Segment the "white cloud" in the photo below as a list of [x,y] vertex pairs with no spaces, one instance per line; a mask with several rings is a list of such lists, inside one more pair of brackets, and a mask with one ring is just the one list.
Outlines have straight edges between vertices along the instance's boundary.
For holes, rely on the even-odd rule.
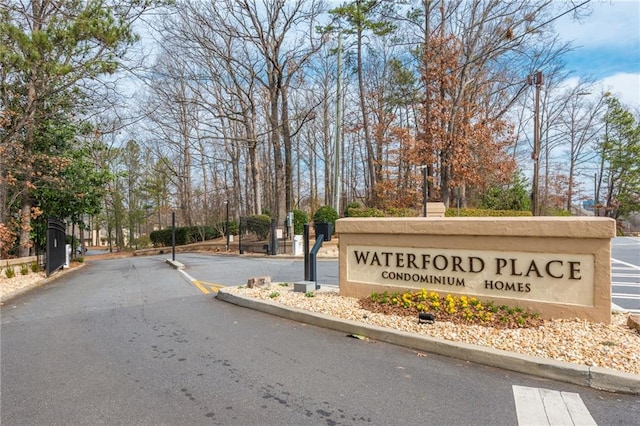
[[624,73],[618,73],[605,78],[599,82],[605,91],[610,91],[615,96],[624,104],[632,109],[640,108],[640,74]]
[[[601,92],[609,92],[614,96],[631,111],[640,110],[640,73],[617,73],[594,82],[594,86],[589,89],[590,97],[599,97]],[[580,77],[571,77],[562,81],[557,88],[560,90],[571,90],[581,83]]]
[[[624,104],[633,110],[640,109],[640,0],[592,0],[583,8],[589,8],[592,13],[578,21],[573,21],[570,13],[558,20],[555,27],[562,40],[571,41],[576,50],[567,55],[569,67],[574,70],[574,80],[581,78],[595,78],[603,91],[609,91]],[[563,2],[563,10],[568,2]],[[575,83],[568,81],[569,87]]]
[[573,41],[575,45],[591,48],[634,45],[640,37],[640,0],[599,0],[590,2],[587,7],[591,7],[592,13],[578,21],[573,21],[571,13],[560,19],[556,25],[556,30],[562,39],[569,41]]

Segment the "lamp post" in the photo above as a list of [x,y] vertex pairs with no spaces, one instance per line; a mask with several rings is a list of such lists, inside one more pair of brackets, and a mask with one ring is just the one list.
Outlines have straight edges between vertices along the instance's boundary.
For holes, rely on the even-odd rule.
[[532,75],[528,76],[527,81],[529,85],[535,85],[534,125],[534,138],[532,158],[534,165],[532,184],[532,203],[531,207],[532,213],[535,216],[539,215],[540,210],[539,201],[539,174],[540,138],[539,111],[540,88],[543,83],[543,75],[541,71],[537,71]]
[[594,211],[594,216],[599,216],[598,205],[599,200],[598,187],[598,174],[597,171],[594,175],[594,203],[593,207]]
[[229,222],[229,201],[227,200],[225,201],[226,209],[226,222],[225,226],[226,242],[226,251],[228,251],[230,246]]
[[428,186],[427,175],[427,166],[424,164],[419,167],[422,169],[423,185],[422,184],[423,203],[423,217],[427,217],[427,205],[428,189],[427,184]]
[[341,76],[342,64],[342,32],[338,33],[337,70],[336,97],[336,127],[335,148],[334,183],[333,206],[336,212],[340,212],[340,174],[341,160],[340,156],[342,124],[342,80]]
[[175,234],[176,230],[175,211],[172,211],[172,261],[175,261],[175,251],[176,241]]

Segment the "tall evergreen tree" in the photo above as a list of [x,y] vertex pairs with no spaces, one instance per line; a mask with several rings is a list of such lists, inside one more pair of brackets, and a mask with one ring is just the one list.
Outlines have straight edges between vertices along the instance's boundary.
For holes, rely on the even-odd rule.
[[[129,2],[114,0],[95,0],[87,2],[78,0],[65,0],[54,2],[46,0],[5,0],[0,7],[0,73],[3,77],[0,86],[0,110],[4,110],[10,122],[0,130],[0,141],[12,154],[12,163],[2,165],[2,179],[13,178],[15,197],[18,201],[20,229],[19,254],[23,256],[29,255],[31,244],[30,235],[33,210],[36,205],[35,191],[50,171],[40,160],[50,156],[56,140],[49,137],[54,117],[64,116],[70,121],[82,113],[95,88],[91,84],[99,77],[116,71],[126,51],[136,40],[131,24],[152,2]],[[10,212],[4,207],[0,221],[4,222]]]
[[618,99],[609,95],[606,100],[608,109],[604,116],[605,126],[605,133],[601,146],[601,174],[606,182],[605,199],[605,214],[616,219],[625,216],[631,212],[640,210],[640,122],[622,105]]

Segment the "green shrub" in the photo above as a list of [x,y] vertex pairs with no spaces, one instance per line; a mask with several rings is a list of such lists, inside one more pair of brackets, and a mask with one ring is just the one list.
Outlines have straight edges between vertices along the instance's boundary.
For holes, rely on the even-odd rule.
[[556,209],[551,209],[548,213],[549,216],[555,216],[568,217],[573,215],[568,211],[561,208],[554,208]]
[[28,275],[29,273],[29,265],[27,264],[21,264],[20,267],[20,271],[21,275]]
[[313,218],[313,223],[331,223],[335,228],[335,223],[339,216],[334,208],[330,206],[322,206],[314,213]]
[[349,217],[385,217],[385,214],[381,209],[362,207],[356,207],[348,209]]
[[5,269],[5,276],[8,278],[12,278],[16,276],[16,274],[14,268],[11,266],[7,266]]
[[[214,228],[209,228],[205,236],[205,240],[214,238],[218,238],[226,235],[225,230],[227,226],[226,219],[217,223]],[[237,222],[230,220],[228,225],[229,227],[229,231],[230,235],[237,235],[239,232],[239,226]]]
[[233,220],[229,222],[229,230],[231,235],[238,235],[239,231],[239,223],[234,220]]
[[313,219],[314,225],[314,229],[317,224],[322,223],[327,223],[331,224],[331,233],[333,234],[335,231],[335,223],[339,216],[334,208],[330,206],[321,206],[314,214]]
[[348,208],[345,216],[352,217],[417,217],[418,213],[415,209],[409,208],[391,208],[386,211],[381,210],[376,208],[366,207],[360,207],[358,203],[353,203],[357,205]]
[[246,227],[247,231],[254,233],[259,240],[264,240],[268,238],[270,232],[271,218],[266,215],[253,215],[246,218]]
[[304,225],[309,222],[308,214],[304,211],[293,209],[293,227],[294,235],[302,235],[304,232]]
[[[177,227],[175,230],[175,239],[176,245],[183,245],[195,242],[208,240],[213,238],[217,238],[221,236],[221,232],[209,226],[194,226],[192,227]],[[168,246],[172,246],[172,228],[170,227],[164,229],[151,232],[149,236],[150,240],[154,247]],[[231,224],[229,229],[232,229]]]
[[459,217],[523,217],[532,216],[532,213],[529,211],[511,210],[499,210],[479,209],[463,208],[459,209],[453,208],[447,208],[445,214],[446,217],[457,217],[459,212]]
[[356,202],[357,201],[353,201],[349,203],[345,206],[344,216],[347,217],[351,216],[350,215],[349,210],[352,209],[358,209],[361,207],[360,203]]
[[494,210],[520,210],[525,211],[530,210],[530,204],[531,202],[529,192],[527,188],[527,180],[524,176],[521,171],[516,171],[512,176],[509,184],[499,184],[489,187],[482,195],[480,201],[479,208]]
[[138,238],[134,239],[132,243],[138,248],[146,248],[151,246],[151,240],[149,236],[147,235],[140,235]]
[[167,232],[170,246],[171,234],[171,229],[164,228],[166,229],[152,231],[149,235],[150,240],[154,247],[160,247],[168,244],[165,244],[167,237]]
[[386,216],[391,217],[417,217],[418,215],[415,209],[407,208],[391,208],[386,211]]

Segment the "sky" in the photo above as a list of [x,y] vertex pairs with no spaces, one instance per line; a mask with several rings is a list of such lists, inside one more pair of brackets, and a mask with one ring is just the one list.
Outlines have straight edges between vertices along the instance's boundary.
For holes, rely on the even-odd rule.
[[[608,90],[633,111],[640,110],[640,0],[591,0],[585,7],[591,9],[591,13],[578,22],[572,20],[570,15],[565,15],[556,22],[556,31],[563,40],[572,42],[576,49],[566,56],[567,67],[573,71],[576,78],[593,78],[601,84],[604,90]],[[579,4],[583,1],[574,0],[574,4]]]

